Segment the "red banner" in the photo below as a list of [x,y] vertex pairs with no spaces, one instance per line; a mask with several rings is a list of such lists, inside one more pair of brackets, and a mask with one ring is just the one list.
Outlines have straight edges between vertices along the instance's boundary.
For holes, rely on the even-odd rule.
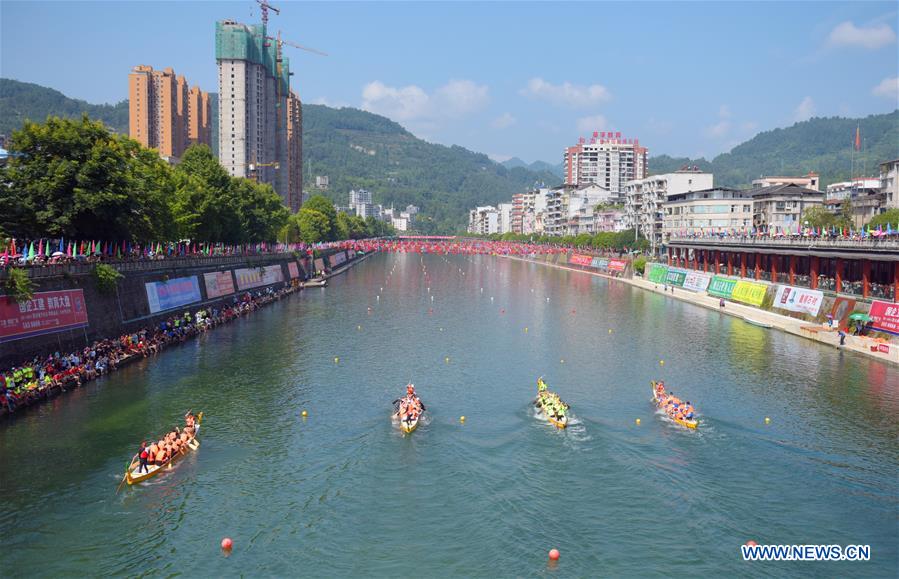
[[608,269],[611,271],[624,271],[628,262],[621,260],[609,259]]
[[899,334],[899,304],[879,301],[873,301],[870,309],[869,314],[873,321],[871,326],[876,330],[882,331],[894,334]]
[[591,266],[592,261],[592,257],[586,255],[572,254],[568,263],[581,266]]
[[87,326],[88,316],[83,291],[79,289],[35,293],[31,300],[19,304],[5,296],[0,296],[0,342],[10,341]]

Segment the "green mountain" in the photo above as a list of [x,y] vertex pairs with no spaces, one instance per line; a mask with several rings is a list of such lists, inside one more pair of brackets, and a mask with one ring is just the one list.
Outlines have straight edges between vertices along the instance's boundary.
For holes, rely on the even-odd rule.
[[[404,207],[409,203],[420,207],[424,216],[421,229],[426,232],[454,232],[466,224],[468,210],[478,205],[495,204],[510,200],[512,194],[542,182],[551,187],[561,182],[561,166],[538,161],[529,165],[517,158],[498,164],[483,155],[458,146],[449,147],[422,141],[386,117],[351,108],[335,109],[320,105],[304,105],[304,171],[307,190],[314,191],[314,175],[328,175],[331,188],[323,192],[340,205],[346,204],[350,188],[371,189],[375,203]],[[877,175],[879,162],[899,158],[899,109],[891,113],[856,119],[836,117],[811,119],[789,127],[766,131],[709,161],[658,155],[648,160],[651,174],[671,172],[689,164],[713,172],[718,186],[744,187],[759,175],[801,175],[811,171],[819,172],[823,185],[849,178],[854,158],[855,174]],[[67,117],[78,116],[84,112],[122,133],[128,132],[128,101],[112,105],[95,105],[68,98],[57,91],[34,84],[0,78],[0,134],[8,135],[26,119],[43,120],[50,114]],[[862,151],[853,153],[852,145],[857,126],[862,136]],[[217,95],[213,95],[213,118],[217,118]],[[217,143],[217,123],[213,124],[213,145]]]
[[563,165],[560,163],[555,165],[542,161],[536,161],[529,164],[516,156],[501,163],[504,166],[509,169],[520,167],[528,169],[533,171],[540,172],[544,171],[552,173],[560,179],[564,177]]
[[[746,186],[754,179],[764,175],[803,175],[811,171],[820,173],[822,186],[850,179],[851,175],[878,176],[878,163],[899,158],[899,110],[886,114],[872,115],[857,119],[837,117],[815,118],[786,127],[763,132],[723,154],[717,156],[710,162],[704,159],[673,158],[666,155],[649,158],[649,171],[654,174],[670,172],[687,165],[696,165],[703,169],[714,173],[716,185],[734,187]],[[862,146],[860,151],[854,151],[853,145],[857,126],[860,131]]]
[[467,224],[467,211],[476,206],[510,201],[512,194],[523,191],[537,183],[553,186],[561,180],[550,172],[535,172],[522,167],[507,168],[483,155],[458,146],[449,147],[424,141],[414,136],[398,124],[384,117],[352,108],[335,109],[320,105],[303,105],[305,184],[310,191],[316,175],[327,175],[330,179],[329,191],[323,192],[340,205],[348,203],[348,190],[361,187],[373,191],[373,202],[400,207],[412,204],[420,207],[424,216],[420,229],[425,232],[446,233],[457,231]]
[[93,119],[101,121],[116,132],[128,134],[129,117],[128,101],[124,100],[114,105],[106,104],[96,105],[80,100],[70,98],[55,90],[35,84],[0,78],[0,134],[9,136],[12,131],[20,128],[25,120],[44,121],[49,114],[64,117],[79,117],[85,112]]

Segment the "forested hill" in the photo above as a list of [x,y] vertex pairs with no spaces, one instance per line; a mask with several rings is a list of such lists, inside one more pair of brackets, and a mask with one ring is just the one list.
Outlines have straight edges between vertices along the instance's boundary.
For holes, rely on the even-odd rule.
[[[649,160],[650,172],[654,174],[669,172],[690,164],[715,173],[715,185],[735,187],[748,185],[752,180],[763,175],[803,175],[810,171],[820,173],[822,185],[850,179],[853,155],[856,163],[855,175],[878,176],[878,163],[899,158],[899,110],[886,114],[872,115],[858,119],[836,117],[811,119],[786,127],[763,132],[726,153],[717,156],[710,162],[704,159],[673,158],[665,155],[653,157]],[[857,126],[861,134],[862,150],[858,152],[852,150]]]
[[419,206],[427,219],[420,224],[424,232],[454,232],[466,224],[468,210],[476,206],[510,201],[513,193],[522,192],[539,181],[553,187],[562,181],[549,171],[534,171],[520,167],[509,169],[481,154],[456,146],[445,146],[426,142],[414,136],[398,124],[384,117],[352,108],[335,109],[320,105],[303,105],[304,159],[308,181],[311,175],[328,175],[330,179],[329,195],[340,204],[347,204],[347,191],[360,187],[371,190],[376,203],[401,207],[411,204]]
[[127,99],[113,105],[107,104],[97,105],[70,98],[58,91],[35,84],[22,82],[10,79],[0,78],[0,133],[8,136],[15,130],[20,129],[25,120],[43,122],[49,114],[66,118],[80,117],[83,113],[87,113],[91,119],[99,120],[116,132],[128,134],[129,112]]
[[[467,211],[474,206],[509,201],[513,193],[524,191],[538,181],[552,187],[561,180],[548,171],[534,171],[524,168],[508,169],[481,154],[456,146],[448,147],[423,141],[385,117],[351,108],[335,109],[319,105],[304,105],[304,168],[307,191],[314,182],[314,175],[327,175],[330,179],[330,189],[323,192],[341,205],[347,205],[349,189],[363,187],[372,191],[375,203],[400,207],[412,204],[420,206],[424,218],[420,223],[423,232],[455,233],[467,223]],[[117,132],[128,133],[128,100],[114,105],[95,105],[69,98],[57,91],[39,85],[0,78],[0,133],[8,135],[26,120],[43,121],[49,115],[78,118],[84,111],[93,119],[100,120]]]
[[[408,204],[419,205],[425,217],[420,228],[429,233],[454,232],[464,226],[469,208],[511,200],[511,195],[543,181],[547,186],[559,185],[558,167],[538,162],[528,165],[514,158],[501,165],[483,155],[458,146],[449,147],[423,141],[385,117],[351,108],[335,109],[320,105],[304,105],[304,170],[307,190],[314,192],[314,175],[328,175],[331,187],[324,193],[343,206],[347,203],[349,189],[363,187],[372,191],[375,203],[404,207]],[[648,161],[651,174],[670,172],[689,164],[714,172],[716,185],[741,187],[760,175],[801,175],[811,171],[819,172],[823,185],[850,178],[851,156],[855,156],[857,174],[877,175],[879,162],[899,158],[899,111],[856,119],[836,117],[815,118],[784,128],[764,132],[711,160],[655,156]],[[34,84],[0,78],[0,133],[8,135],[26,119],[42,121],[49,115],[72,117],[85,113],[119,132],[128,132],[128,101],[112,105],[96,105],[68,98],[57,91]],[[861,152],[851,152],[856,126],[860,128],[863,145]],[[213,123],[213,145],[217,139],[217,123]]]

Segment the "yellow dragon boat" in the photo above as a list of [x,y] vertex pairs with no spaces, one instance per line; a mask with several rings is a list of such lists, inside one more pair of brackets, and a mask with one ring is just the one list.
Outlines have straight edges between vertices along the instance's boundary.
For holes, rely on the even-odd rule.
[[[666,416],[673,421],[680,425],[690,429],[696,429],[698,425],[698,420],[694,419],[682,419],[670,416],[666,411]],[[651,383],[653,400],[657,407],[664,411],[661,401],[658,397],[656,391],[656,386],[659,382],[653,381]]]
[[172,456],[164,463],[160,465],[149,465],[146,472],[139,472],[140,464],[139,459],[133,460],[125,474],[125,481],[129,485],[139,484],[154,477],[165,470],[171,470],[175,462],[186,456],[188,452],[196,450],[199,446],[198,436],[203,416],[203,411],[197,415],[196,422],[196,430],[193,437],[189,440],[182,450]]

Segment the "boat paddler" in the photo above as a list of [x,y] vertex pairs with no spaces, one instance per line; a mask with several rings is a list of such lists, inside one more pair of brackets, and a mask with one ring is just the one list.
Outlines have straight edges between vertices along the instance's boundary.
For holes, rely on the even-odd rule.
[[144,472],[144,473],[148,472],[148,464],[149,452],[147,448],[147,444],[145,440],[141,445],[139,453],[139,461],[140,461],[137,472],[139,473]]

